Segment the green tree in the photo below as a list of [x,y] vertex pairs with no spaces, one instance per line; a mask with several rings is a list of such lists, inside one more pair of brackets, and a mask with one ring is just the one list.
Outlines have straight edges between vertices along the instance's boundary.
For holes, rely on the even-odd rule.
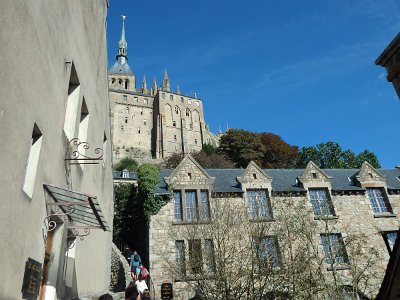
[[157,214],[158,212],[165,203],[163,199],[159,196],[155,195],[155,188],[159,181],[159,171],[158,167],[152,164],[142,164],[138,169],[138,197],[143,200],[143,210],[145,218],[149,223],[151,215]]
[[308,162],[311,160],[316,163],[319,167],[331,169],[334,168],[360,168],[363,162],[367,161],[376,168],[380,168],[380,164],[376,155],[372,152],[365,150],[358,155],[349,149],[344,151],[337,143],[330,141],[326,143],[321,143],[315,146],[301,148],[298,154],[296,162],[296,167],[301,168],[305,168]]
[[117,171],[123,171],[121,170],[127,169],[130,171],[137,171],[138,165],[137,161],[129,157],[123,157],[114,167],[114,169]]
[[260,134],[261,140],[263,144],[265,149],[262,164],[262,168],[288,168],[293,167],[296,158],[298,153],[298,146],[292,146],[287,143],[279,136],[275,134],[265,132]]
[[229,129],[220,139],[220,144],[218,150],[219,153],[223,154],[232,161],[233,161],[236,167],[240,167],[245,168],[251,160],[260,165],[261,165],[264,155],[265,148],[262,142],[259,134],[240,129]]

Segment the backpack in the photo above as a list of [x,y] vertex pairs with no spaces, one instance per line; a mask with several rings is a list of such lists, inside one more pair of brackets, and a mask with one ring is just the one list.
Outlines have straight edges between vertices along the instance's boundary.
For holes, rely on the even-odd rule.
[[141,274],[144,280],[145,279],[149,276],[149,274],[148,270],[144,267],[142,267],[141,270]]

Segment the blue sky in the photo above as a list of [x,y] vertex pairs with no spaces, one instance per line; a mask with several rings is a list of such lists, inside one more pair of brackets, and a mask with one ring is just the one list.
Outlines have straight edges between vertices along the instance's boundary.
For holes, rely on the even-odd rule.
[[279,135],[290,144],[301,146],[309,146],[328,141],[338,142],[344,150],[349,148],[357,153],[365,149],[375,152],[384,168],[390,168],[400,164],[399,152],[400,148],[400,102],[391,84],[386,81],[385,70],[373,63],[400,29],[400,1],[391,0],[291,1],[249,0],[155,1],[111,0],[107,20],[108,49],[109,65],[114,63],[121,30],[121,14],[128,15],[125,23],[129,63],[137,78],[137,84],[141,85],[142,77],[146,75],[148,87],[154,75],[160,85],[166,67],[174,91],[179,83],[181,92],[192,96],[195,91],[204,104],[206,121],[214,133],[218,132],[219,125],[224,130],[227,126],[259,132],[272,132]]

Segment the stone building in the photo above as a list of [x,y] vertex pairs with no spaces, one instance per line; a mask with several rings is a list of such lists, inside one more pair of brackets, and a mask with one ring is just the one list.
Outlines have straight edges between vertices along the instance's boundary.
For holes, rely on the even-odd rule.
[[172,91],[170,82],[166,69],[161,87],[157,83],[154,76],[151,87],[148,87],[145,76],[140,87],[136,85],[136,76],[128,64],[127,42],[125,38],[125,29],[123,20],[122,32],[115,63],[109,70],[109,85],[110,93],[114,159],[116,161],[126,156],[132,157],[141,162],[154,158],[161,160],[173,153],[188,153],[201,150],[203,144],[218,145],[218,138],[209,129],[207,124],[205,123],[203,101],[195,96],[189,96],[181,94],[179,86],[176,91]]
[[[375,63],[385,68],[387,72],[387,80],[392,83],[395,90],[400,99],[400,33],[396,35],[396,36],[376,60]],[[390,259],[386,272],[385,277],[378,295],[377,299],[381,300],[385,299],[396,299],[400,298],[400,239],[395,244],[393,254]]]
[[[172,283],[174,299],[189,299],[195,296],[196,281],[206,285],[207,280],[217,280],[215,268],[222,268],[221,259],[228,259],[235,275],[245,271],[241,265],[252,266],[252,252],[258,263],[267,261],[267,272],[282,271],[288,268],[288,244],[283,242],[279,234],[284,235],[279,229],[286,228],[285,222],[294,222],[292,230],[301,235],[308,231],[307,225],[314,226],[309,238],[315,249],[299,253],[295,257],[296,263],[310,259],[304,253],[313,253],[319,263],[315,266],[315,277],[334,278],[346,292],[353,293],[355,270],[366,268],[368,281],[358,293],[374,297],[378,291],[396,238],[399,225],[400,191],[400,169],[375,169],[366,161],[360,169],[320,169],[311,161],[305,169],[262,169],[252,162],[244,169],[203,169],[189,154],[175,170],[161,170],[159,183],[156,190],[157,194],[163,196],[166,202],[159,212],[151,218],[149,233],[150,244],[149,248],[150,270],[156,297],[160,297],[162,283]],[[231,244],[238,245],[235,254],[221,251]],[[246,255],[238,254],[245,249]]]
[[387,80],[392,83],[396,91],[398,96],[400,97],[400,33],[396,35],[396,36],[376,60],[375,63],[385,68],[387,72]]
[[0,122],[2,130],[0,134],[0,153],[2,169],[0,176],[1,197],[0,206],[0,246],[2,257],[0,261],[0,299],[81,299],[87,295],[97,296],[109,288],[113,214],[113,188],[111,162],[111,140],[107,78],[106,18],[108,6],[108,0],[90,1],[25,1],[6,0],[2,4],[1,12],[0,51],[2,59],[2,71],[0,77]]

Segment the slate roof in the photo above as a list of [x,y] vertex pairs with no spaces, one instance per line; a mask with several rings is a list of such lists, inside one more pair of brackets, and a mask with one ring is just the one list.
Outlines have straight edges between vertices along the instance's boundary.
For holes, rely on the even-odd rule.
[[[263,169],[264,172],[273,177],[272,182],[272,190],[278,192],[288,191],[299,192],[305,192],[306,190],[297,184],[297,178],[303,173],[304,169]],[[204,169],[210,176],[215,177],[213,192],[233,192],[244,193],[236,179],[236,177],[241,176],[245,169]],[[355,185],[353,181],[350,178],[360,170],[356,169],[323,169],[322,171],[327,175],[332,177],[331,182],[332,189],[336,191],[361,191],[365,189]],[[400,169],[378,169],[386,177],[388,189],[400,189]],[[164,178],[170,175],[174,171],[172,170],[164,169],[160,171],[160,182],[156,187],[156,194],[167,194],[168,190]]]
[[128,63],[119,64],[121,63],[118,61],[116,61],[113,66],[109,69],[108,73],[111,74],[120,74],[129,75],[133,75],[133,73],[128,64]]

